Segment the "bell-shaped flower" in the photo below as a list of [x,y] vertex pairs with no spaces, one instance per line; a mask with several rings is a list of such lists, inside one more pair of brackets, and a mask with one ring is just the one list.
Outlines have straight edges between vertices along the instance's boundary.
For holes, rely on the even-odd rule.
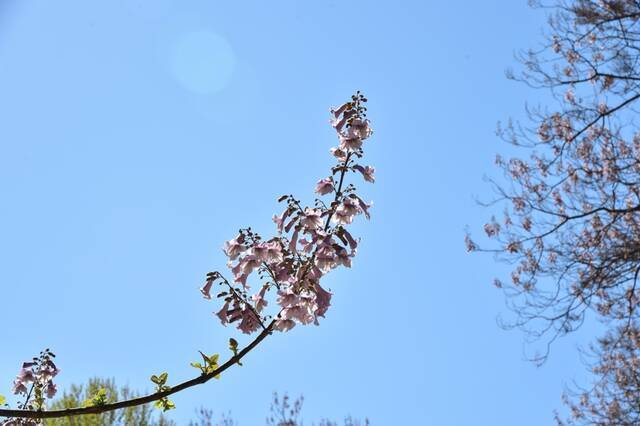
[[331,125],[336,129],[339,133],[346,123],[357,111],[350,109],[352,103],[346,103],[336,109],[331,109],[332,116],[331,121]]
[[38,379],[42,382],[46,382],[50,381],[59,373],[59,369],[56,366],[51,360],[47,360],[46,364],[39,369],[38,375]]
[[342,247],[338,247],[336,250],[336,255],[335,259],[336,265],[339,264],[349,268],[351,267],[351,259],[352,255],[349,254],[346,249]]
[[302,302],[297,305],[292,306],[288,308],[283,309],[281,314],[284,319],[290,319],[295,320],[302,324],[308,324],[314,321],[315,319],[312,308],[308,302]]
[[373,207],[373,202],[368,203],[364,202],[360,197],[356,196],[354,197],[357,201],[359,207],[362,211],[364,214],[366,219],[370,219],[369,208]]
[[214,283],[214,279],[212,278],[208,278],[203,287],[200,288],[201,293],[202,293],[204,298],[210,300],[211,298],[210,292],[213,284]]
[[333,216],[333,221],[340,224],[351,224],[355,216],[360,213],[360,209],[357,203],[351,198],[348,197],[343,199],[342,203],[337,207],[335,212]]
[[324,317],[324,315],[330,306],[331,296],[332,298],[332,293],[324,289],[320,286],[319,282],[315,282],[314,291],[316,295],[315,300],[317,307],[315,311],[315,315],[318,316]]
[[303,238],[299,240],[299,242],[303,251],[308,253],[312,251],[314,245],[313,241],[308,240],[304,238]]
[[347,152],[341,148],[337,148],[335,147],[330,149],[331,154],[339,161],[341,162],[345,162],[347,158]]
[[288,246],[289,250],[293,253],[297,253],[297,248],[299,231],[298,227],[296,227],[292,235]]
[[242,311],[242,317],[241,321],[238,325],[238,329],[242,331],[245,334],[250,334],[258,330],[260,326],[260,322],[256,315],[249,307],[245,307]]
[[254,305],[256,312],[260,313],[268,303],[265,299],[265,293],[268,288],[268,286],[264,285],[266,286],[263,286],[260,292],[252,296],[252,298],[251,298],[254,303]]
[[15,394],[23,394],[27,393],[27,388],[25,383],[17,379],[13,381],[12,393]]
[[279,216],[275,215],[273,216],[273,220],[276,225],[279,232],[282,233],[283,227],[284,227],[284,223],[288,216],[291,214],[292,210],[288,208]]
[[375,183],[375,170],[373,167],[369,166],[354,165],[352,169],[359,171],[362,175],[366,182]]
[[283,255],[281,246],[279,242],[275,240],[265,244],[265,248],[266,250],[264,254],[262,259],[269,264],[277,263],[283,261]]
[[373,131],[370,126],[369,120],[356,118],[351,121],[350,128],[354,135],[358,137],[363,140],[366,139],[372,135]]
[[336,259],[335,252],[332,247],[328,246],[324,246],[317,250],[315,258],[315,263],[318,268],[324,273],[329,272],[335,265]]
[[340,107],[336,108],[330,108],[330,112],[333,116],[334,118],[338,118],[352,105],[351,102],[344,102]]
[[248,248],[244,244],[244,238],[242,235],[238,235],[237,237],[224,243],[223,250],[228,257],[232,260],[234,260]]
[[225,325],[229,323],[229,314],[230,300],[227,300],[224,304],[222,308],[216,314],[216,315],[220,320],[223,325]]
[[346,240],[349,245],[352,254],[355,254],[358,245],[358,241],[353,238],[353,237],[348,230],[343,227],[340,227],[339,231],[339,235],[343,236]]
[[280,331],[285,332],[291,329],[296,325],[295,321],[294,321],[290,319],[277,319],[274,325],[274,329]]
[[233,266],[231,270],[233,275],[234,275],[234,282],[240,283],[241,284],[245,287],[247,287],[246,281],[249,275],[244,273],[244,265],[240,262],[239,262],[234,266]]
[[295,279],[292,275],[292,271],[289,265],[281,262],[272,266],[272,269],[274,273],[276,281],[281,284],[288,283]]
[[346,133],[348,134],[339,134],[340,144],[340,148],[347,151],[356,151],[362,147],[362,139],[352,134]]
[[20,371],[17,376],[17,379],[25,383],[35,382],[35,376],[32,368],[30,367],[24,367],[24,364],[23,367]]
[[46,387],[45,392],[47,398],[51,399],[56,395],[57,391],[57,386],[51,381],[49,381]]
[[301,221],[305,228],[309,230],[314,230],[317,228],[321,228],[323,224],[322,217],[322,211],[319,209],[314,209],[306,207],[304,216]]
[[278,290],[278,296],[277,303],[283,308],[287,308],[296,305],[300,303],[300,297],[293,292],[291,288],[287,288],[286,290]]
[[332,192],[334,190],[333,181],[331,177],[323,179],[322,179],[318,181],[316,185],[315,192],[321,195],[325,195]]

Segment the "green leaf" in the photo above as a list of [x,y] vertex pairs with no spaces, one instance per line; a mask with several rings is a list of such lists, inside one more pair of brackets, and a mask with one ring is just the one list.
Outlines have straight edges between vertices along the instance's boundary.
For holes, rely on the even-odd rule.
[[150,379],[153,383],[158,384],[160,384],[160,380],[159,379],[156,375],[152,375]]
[[108,402],[108,398],[107,391],[105,388],[100,388],[91,398],[83,402],[85,407],[100,406],[104,405]]
[[172,401],[165,397],[155,402],[155,407],[164,411],[167,411],[176,407],[175,405]]
[[6,398],[2,395],[0,395],[0,405],[2,405],[6,404]]
[[165,384],[167,380],[168,376],[168,373],[164,372],[159,376],[160,384]]
[[201,369],[203,368],[202,364],[201,364],[197,362],[192,362],[194,363],[190,363],[191,366],[195,368]]

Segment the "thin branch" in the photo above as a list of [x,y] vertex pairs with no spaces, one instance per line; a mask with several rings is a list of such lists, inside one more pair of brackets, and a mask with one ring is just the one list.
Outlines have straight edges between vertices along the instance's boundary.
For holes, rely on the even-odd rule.
[[30,418],[35,419],[57,418],[91,414],[99,414],[125,408],[143,405],[152,402],[156,401],[197,385],[203,384],[220,374],[235,364],[267,337],[272,331],[276,321],[272,321],[252,342],[211,373],[200,375],[200,376],[173,386],[170,390],[151,394],[145,396],[103,405],[65,409],[64,410],[42,411],[19,410],[13,409],[0,409],[0,417]]

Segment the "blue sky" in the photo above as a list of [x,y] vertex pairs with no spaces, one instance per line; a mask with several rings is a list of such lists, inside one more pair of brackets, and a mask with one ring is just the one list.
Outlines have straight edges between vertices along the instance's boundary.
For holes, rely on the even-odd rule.
[[115,0],[106,2],[0,0],[0,257],[2,308],[0,312],[0,393],[7,394],[21,361],[49,346],[58,354],[61,386],[82,382],[91,376],[114,377],[118,383],[149,391],[149,375],[166,370],[173,381],[191,377],[198,350],[227,354],[226,342],[235,332],[220,325],[211,314],[217,305],[203,300],[197,291],[206,272],[225,267],[220,245],[248,224],[264,234],[274,232],[271,216],[282,208],[274,201],[282,193],[294,193],[310,202],[315,181],[326,174],[335,137],[327,123],[329,110],[359,88],[368,95],[375,134],[368,146],[368,160],[377,170],[377,185],[363,186],[364,194],[375,203],[372,220],[355,226],[363,241],[353,268],[330,274],[326,283],[334,291],[333,306],[321,324],[273,336],[220,380],[178,395],[172,417],[183,425],[199,405],[234,414],[244,425],[262,424],[273,392],[304,393],[307,424],[322,417],[368,416],[374,425],[551,425],[553,409],[561,409],[560,394],[574,380],[584,384],[587,377],[575,345],[587,342],[591,329],[554,344],[549,362],[538,368],[526,361],[523,333],[499,329],[497,315],[509,316],[502,293],[492,287],[492,277],[506,270],[489,256],[466,254],[463,242],[465,226],[477,234],[492,212],[477,205],[474,197],[491,197],[484,175],[497,175],[492,158],[512,151],[494,135],[497,120],[521,117],[525,102],[545,102],[545,94],[507,80],[503,71],[514,64],[514,51],[536,45],[545,22],[543,12],[530,10],[525,1],[258,1]]

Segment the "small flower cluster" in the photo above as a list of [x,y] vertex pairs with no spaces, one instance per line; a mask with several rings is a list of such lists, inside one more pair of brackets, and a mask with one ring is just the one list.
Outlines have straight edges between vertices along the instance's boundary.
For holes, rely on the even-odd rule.
[[[18,408],[26,410],[43,410],[45,407],[45,400],[53,398],[57,391],[57,386],[53,381],[59,372],[59,370],[53,361],[55,355],[48,348],[30,361],[23,363],[22,367],[13,383],[12,393],[25,397],[24,401],[18,404]],[[28,419],[7,419],[0,426],[15,426],[19,425],[34,426],[40,425],[39,421]]]
[[[286,202],[287,206],[281,214],[273,217],[278,232],[277,236],[265,240],[250,228],[240,230],[236,237],[224,243],[223,251],[229,260],[228,265],[233,275],[233,282],[229,281],[218,272],[209,273],[206,282],[200,290],[206,299],[211,299],[212,286],[217,282],[224,289],[216,296],[224,300],[222,308],[216,314],[224,325],[237,322],[237,328],[244,333],[249,334],[265,327],[264,322],[270,317],[263,315],[264,308],[268,305],[267,292],[274,290],[279,310],[275,317],[274,329],[282,331],[290,330],[297,324],[318,324],[318,318],[324,316],[330,306],[332,294],[320,285],[321,278],[333,269],[340,266],[351,267],[351,259],[355,256],[358,242],[346,228],[357,216],[363,214],[368,220],[370,204],[365,202],[357,193],[354,184],[345,184],[345,177],[349,172],[360,173],[365,181],[373,183],[375,178],[373,167],[356,163],[364,155],[363,142],[373,134],[366,116],[366,98],[358,92],[350,101],[331,111],[331,124],[337,134],[339,145],[330,151],[338,163],[331,168],[331,175],[318,181],[314,191],[320,196],[333,195],[333,200],[329,204],[317,198],[313,206],[302,207],[299,200],[290,195],[281,196],[278,202]],[[247,280],[256,272],[262,283],[257,293],[249,295],[251,287]]]

